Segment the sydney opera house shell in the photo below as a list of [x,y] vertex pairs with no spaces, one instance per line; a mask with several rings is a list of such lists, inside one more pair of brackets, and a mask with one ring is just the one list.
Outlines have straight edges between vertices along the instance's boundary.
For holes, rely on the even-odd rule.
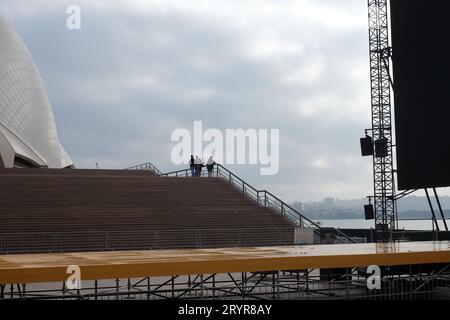
[[41,78],[29,51],[24,42],[8,21],[0,13],[0,167],[37,167],[60,168],[72,167],[73,163],[59,141],[51,106]]

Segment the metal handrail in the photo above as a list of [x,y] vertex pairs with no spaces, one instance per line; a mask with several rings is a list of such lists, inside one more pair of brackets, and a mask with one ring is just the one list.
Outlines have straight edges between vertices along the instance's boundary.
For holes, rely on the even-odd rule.
[[[322,227],[305,216],[288,204],[274,195],[270,192],[266,190],[259,190],[254,187],[220,164],[215,163],[214,165],[213,176],[228,180],[228,182],[236,187],[245,194],[249,196],[259,204],[265,207],[270,207],[274,209],[283,216],[285,216],[296,224],[302,227],[306,227],[315,228],[315,232],[321,233]],[[191,168],[178,170],[165,173],[161,173],[161,171],[157,170],[159,176],[168,177],[187,177],[192,176]],[[335,234],[345,238],[351,242],[356,243],[355,241],[340,230],[336,228],[325,228],[329,230],[333,230]],[[202,170],[202,176],[208,176],[208,170]],[[151,163],[144,164],[144,166],[149,164],[154,167]],[[141,166],[136,166],[136,168]]]
[[153,172],[155,174],[159,176],[163,174],[157,167],[150,162],[146,163],[131,167],[124,169],[127,170],[149,170]]
[[[220,168],[225,171],[231,176],[236,178],[246,186],[252,189],[257,192],[259,199],[259,193],[263,193],[265,201],[271,201],[271,199],[275,199],[280,204],[278,208],[282,215],[287,215],[290,213],[286,213],[286,209],[292,211],[290,212],[294,214],[294,218],[296,215],[297,221],[293,220],[299,225],[303,227],[307,224],[303,223],[306,221],[309,224],[308,227],[314,227],[321,231],[321,226],[311,220],[299,212],[291,206],[270,192],[266,190],[258,190],[252,186],[247,183],[229,170],[220,164],[216,164],[217,168]],[[332,228],[333,231],[353,243],[357,243],[340,230],[335,228]],[[260,203],[259,200],[256,202]]]
[[266,190],[262,190],[258,192],[263,192],[268,195],[272,198],[279,202],[280,202],[282,211],[283,210],[288,209],[298,215],[301,219],[305,220],[310,224],[320,229],[321,228],[320,225],[319,225],[308,218],[302,214],[298,212],[298,211],[288,204],[274,195],[270,192]]
[[[259,190],[254,187],[220,164],[216,163],[213,172],[215,177],[222,178],[238,188],[239,190],[248,195],[260,205],[266,207],[270,207],[277,210],[281,215],[285,216],[301,227],[313,227],[319,229],[322,227],[303,215],[282,200],[266,190]],[[171,177],[184,177],[191,176],[191,169],[181,169],[183,170],[174,171],[162,174],[161,176]],[[207,175],[207,171],[203,171],[203,175]]]

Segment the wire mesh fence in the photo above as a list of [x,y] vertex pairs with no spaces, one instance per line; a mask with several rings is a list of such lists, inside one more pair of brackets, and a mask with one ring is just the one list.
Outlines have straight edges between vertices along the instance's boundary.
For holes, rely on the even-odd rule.
[[69,232],[45,232],[23,233],[0,233],[0,254],[17,253],[95,251],[124,250],[151,250],[166,249],[199,248],[238,247],[291,245],[295,244],[294,228],[233,228],[228,229],[192,229],[170,230],[146,230],[124,231],[91,231]]

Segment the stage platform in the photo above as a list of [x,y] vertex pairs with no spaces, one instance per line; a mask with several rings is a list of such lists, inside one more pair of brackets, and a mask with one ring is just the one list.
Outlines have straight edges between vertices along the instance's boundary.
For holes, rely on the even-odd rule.
[[52,282],[57,281],[65,281],[69,275],[65,271],[69,265],[76,265],[81,268],[81,280],[92,280],[182,275],[195,274],[213,274],[243,272],[259,272],[285,270],[325,269],[361,267],[372,265],[382,266],[450,263],[450,242],[410,242],[379,244],[316,245],[306,246],[266,247],[210,249],[182,250],[91,252],[76,253],[34,254],[0,255],[0,284]]

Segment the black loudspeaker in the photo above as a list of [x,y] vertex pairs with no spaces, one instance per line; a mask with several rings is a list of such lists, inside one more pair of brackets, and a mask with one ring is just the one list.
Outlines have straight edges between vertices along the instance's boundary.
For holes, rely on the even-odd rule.
[[382,138],[375,141],[375,154],[377,158],[383,158],[387,156],[388,156],[388,141],[386,138]]
[[367,136],[368,137],[362,138],[360,140],[361,146],[361,150],[362,156],[371,156],[374,154],[374,150],[373,141],[371,137]]
[[369,204],[364,206],[365,215],[365,219],[368,220],[373,220],[374,218],[374,209],[373,205]]

